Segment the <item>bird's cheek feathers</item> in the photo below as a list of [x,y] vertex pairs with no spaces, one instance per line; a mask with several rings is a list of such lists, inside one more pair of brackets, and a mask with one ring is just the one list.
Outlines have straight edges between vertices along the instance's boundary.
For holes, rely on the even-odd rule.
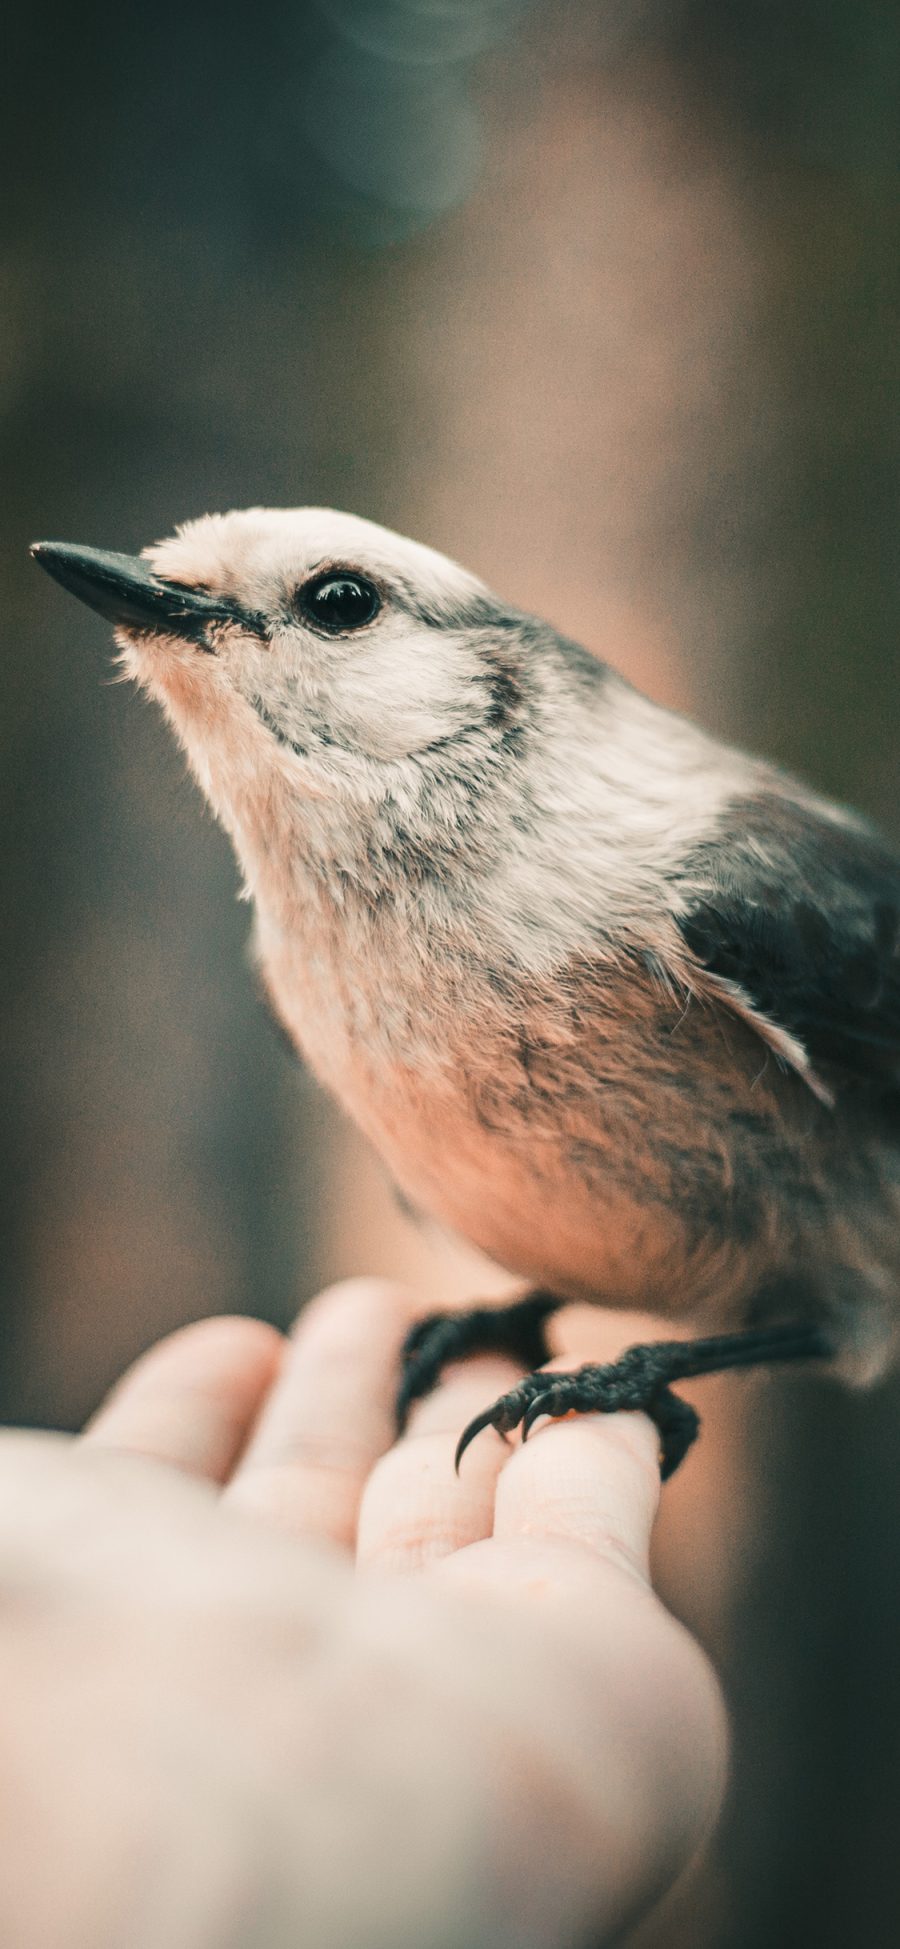
[[[485,676],[465,638],[410,625],[396,629],[387,619],[355,640],[324,640],[301,628],[281,628],[264,641],[233,627],[218,628],[210,645],[214,654],[199,655],[194,645],[171,638],[120,635],[123,668],[159,700],[190,751],[195,735],[231,745],[233,761],[242,747],[253,746],[258,764],[276,766],[278,744],[299,756],[333,746],[375,761],[391,762],[418,753],[478,726]],[[262,742],[257,735],[258,724],[267,732]]]

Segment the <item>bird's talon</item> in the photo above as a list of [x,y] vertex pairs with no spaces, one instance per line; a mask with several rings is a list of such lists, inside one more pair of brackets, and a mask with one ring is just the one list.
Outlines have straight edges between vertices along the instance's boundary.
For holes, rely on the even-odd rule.
[[527,1440],[532,1428],[537,1420],[546,1414],[552,1413],[551,1396],[548,1392],[537,1396],[535,1400],[530,1404],[523,1418],[521,1428],[521,1439],[523,1443]]
[[455,1474],[459,1474],[461,1460],[467,1448],[484,1429],[491,1425],[507,1447],[509,1443],[508,1434],[497,1418],[497,1409],[502,1404],[498,1403],[474,1418],[465,1428],[460,1438],[455,1452],[454,1463]]

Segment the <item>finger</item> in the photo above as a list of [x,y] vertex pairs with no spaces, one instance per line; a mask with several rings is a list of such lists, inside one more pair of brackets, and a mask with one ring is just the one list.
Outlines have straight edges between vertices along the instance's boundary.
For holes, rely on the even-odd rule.
[[278,1371],[285,1343],[280,1333],[263,1322],[245,1317],[218,1317],[196,1322],[165,1338],[138,1359],[112,1391],[88,1425],[82,1439],[93,1447],[140,1453],[216,1483],[224,1483],[235,1463],[261,1405]]
[[[596,1553],[628,1563],[646,1579],[650,1536],[659,1501],[659,1435],[653,1423],[644,1414],[622,1413],[611,1415],[581,1415],[537,1424],[527,1444],[517,1451],[515,1476],[505,1485],[495,1513],[495,1536],[509,1540],[524,1536],[587,1544]],[[615,1362],[626,1347],[667,1336],[664,1322],[651,1315],[572,1305],[560,1312],[556,1337],[561,1352],[547,1364],[546,1372],[569,1371],[587,1362]],[[554,1430],[554,1446],[537,1446],[537,1435]]]
[[474,1445],[461,1478],[454,1471],[454,1454],[460,1432],[479,1410],[522,1377],[513,1363],[495,1356],[485,1356],[448,1367],[434,1393],[414,1406],[405,1437],[381,1459],[369,1478],[360,1507],[357,1548],[359,1562],[396,1571],[410,1571],[449,1555],[492,1533],[495,1485],[509,1451],[496,1437]]
[[394,1440],[394,1408],[403,1339],[416,1310],[415,1298],[403,1288],[384,1281],[356,1278],[320,1294],[301,1315],[278,1380],[227,1493],[234,1505],[296,1535],[321,1537],[351,1548],[355,1539],[357,1513],[365,1481],[376,1460]]
[[[659,1433],[644,1413],[630,1411],[611,1414],[584,1414],[536,1424],[528,1440],[516,1448],[496,1487],[494,1535],[498,1543],[526,1539],[581,1544],[597,1555],[627,1565],[645,1579],[649,1579],[649,1544],[660,1495]],[[549,1364],[548,1371],[572,1369],[573,1359],[560,1357]]]

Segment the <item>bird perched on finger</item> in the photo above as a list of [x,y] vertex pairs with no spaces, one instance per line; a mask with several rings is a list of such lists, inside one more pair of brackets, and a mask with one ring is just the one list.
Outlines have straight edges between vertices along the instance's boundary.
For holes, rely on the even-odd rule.
[[895,1336],[900,1249],[900,861],[862,819],[651,702],[587,650],[507,603],[443,555],[349,514],[309,508],[204,516],[136,558],[57,542],[34,546],[41,567],[114,623],[123,666],[162,706],[214,811],[231,836],[255,910],[254,949],[271,1002],[299,1052],[379,1151],[406,1197],[535,1287],[524,1301],[421,1323],[407,1345],[400,1414],[467,1347],[502,1344],[538,1369],[548,1315],[565,1300],[651,1310],[676,1322],[681,1337],[633,1350],[614,1366],[527,1377],[465,1431],[460,1448],[488,1422],[503,1433],[546,1412],[645,1405],[660,1425],[664,1472],[671,1472],[696,1432],[696,1418],[669,1383],[717,1367],[832,1355],[849,1378],[868,1379],[888,1361]]

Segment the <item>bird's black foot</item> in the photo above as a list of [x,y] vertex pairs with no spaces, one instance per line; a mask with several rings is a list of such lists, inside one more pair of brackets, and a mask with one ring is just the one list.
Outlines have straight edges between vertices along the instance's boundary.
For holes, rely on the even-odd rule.
[[643,1409],[655,1422],[660,1434],[660,1467],[663,1480],[673,1473],[699,1433],[700,1419],[695,1410],[660,1380],[655,1346],[633,1347],[617,1362],[604,1365],[587,1365],[572,1373],[532,1373],[468,1424],[459,1441],[454,1462],[457,1469],[468,1445],[488,1425],[505,1437],[521,1424],[523,1442],[539,1417],[595,1412],[611,1413],[623,1409]]
[[492,1352],[506,1353],[532,1371],[551,1357],[546,1337],[546,1322],[564,1302],[549,1293],[536,1291],[505,1307],[480,1307],[457,1313],[434,1313],[415,1323],[407,1335],[402,1350],[402,1371],[396,1404],[397,1432],[403,1432],[412,1404],[432,1391],[446,1365],[475,1353]]
[[784,1326],[693,1341],[657,1342],[630,1348],[613,1364],[584,1366],[572,1373],[532,1373],[467,1425],[456,1450],[456,1468],[473,1438],[489,1425],[504,1437],[521,1424],[524,1441],[538,1417],[579,1413],[642,1409],[659,1429],[661,1475],[665,1481],[679,1465],[698,1434],[700,1422],[695,1410],[671,1391],[671,1381],[734,1367],[828,1356],[833,1350],[821,1329],[804,1326]]

